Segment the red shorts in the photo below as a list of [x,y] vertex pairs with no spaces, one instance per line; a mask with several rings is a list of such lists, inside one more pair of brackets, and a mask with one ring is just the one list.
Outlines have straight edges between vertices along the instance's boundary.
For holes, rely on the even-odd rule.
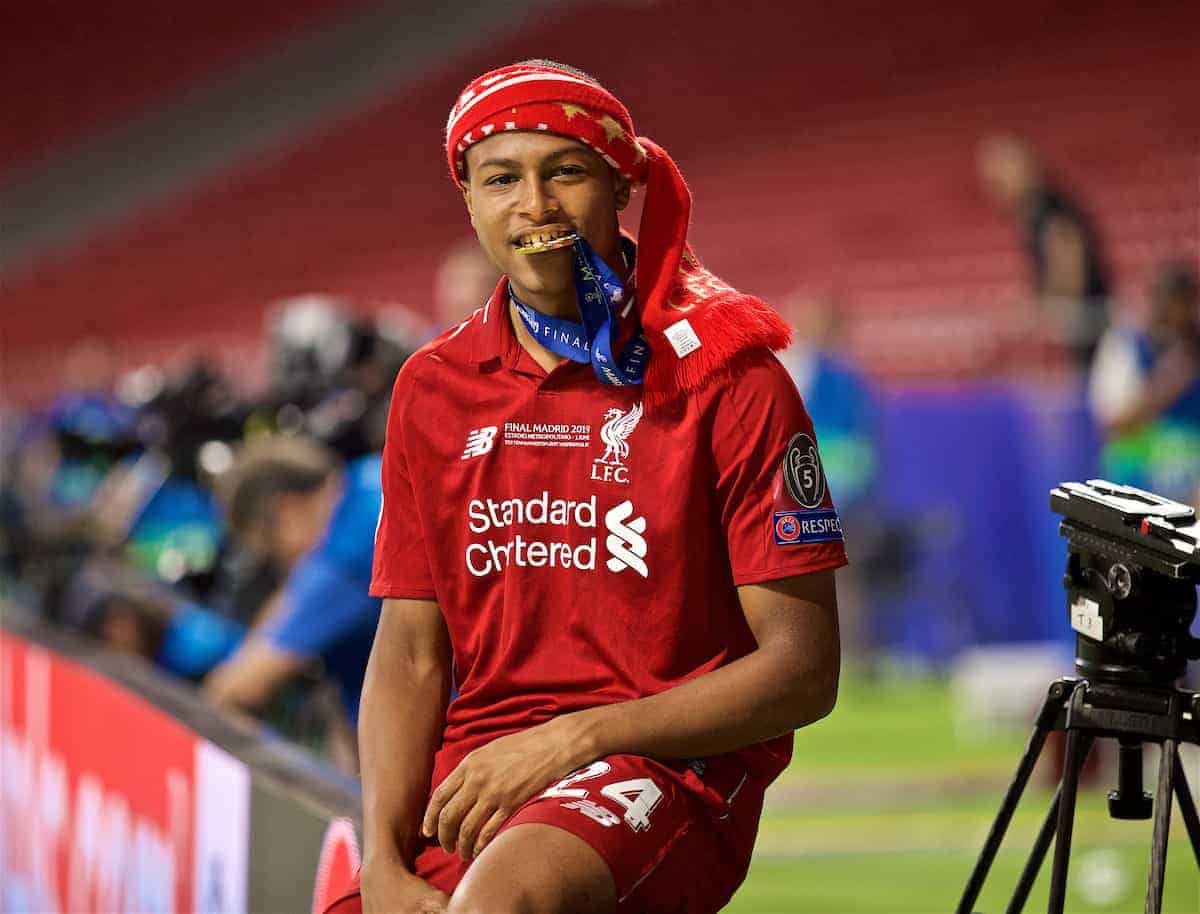
[[[723,907],[743,880],[748,869],[762,805],[762,787],[749,777],[736,755],[691,762],[660,762],[639,756],[617,755],[606,757],[568,776],[518,809],[500,831],[529,822],[552,825],[576,835],[593,847],[608,864],[617,889],[618,911],[642,914],[709,914]],[[415,873],[450,895],[471,864],[427,842],[415,860]],[[345,895],[327,909],[326,914],[361,914],[357,876]]]

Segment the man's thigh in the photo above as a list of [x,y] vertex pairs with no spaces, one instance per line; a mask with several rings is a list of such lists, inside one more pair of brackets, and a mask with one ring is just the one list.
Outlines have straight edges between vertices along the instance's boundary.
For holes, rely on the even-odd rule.
[[[697,791],[714,796],[718,793],[689,774],[682,763],[666,764],[640,756],[618,755],[599,760],[569,775],[521,807],[502,828],[498,836],[473,864],[462,884],[478,885],[475,878],[514,882],[514,866],[522,866],[521,873],[556,864],[539,851],[537,843],[524,844],[521,853],[505,854],[505,863],[493,863],[489,856],[509,832],[517,833],[534,824],[543,827],[527,834],[547,834],[546,825],[562,833],[563,839],[557,846],[588,849],[571,857],[590,874],[596,861],[606,868],[608,884],[615,888],[615,906],[595,909],[643,914],[702,914],[719,909],[744,875],[758,815],[753,790],[744,791],[746,803],[737,805],[750,815],[747,821],[723,803],[715,814],[711,802],[702,801]],[[551,905],[546,907],[535,905],[527,909],[550,914],[574,914],[576,907]],[[744,823],[752,829],[747,837],[739,833]]]
[[[490,900],[482,909],[492,914],[502,910],[491,893],[512,890],[502,897],[519,901],[528,888],[543,903],[528,910],[573,914],[594,910],[634,914],[712,914],[724,905],[745,876],[761,810],[762,787],[747,782],[745,768],[735,756],[706,760],[700,776],[683,763],[662,763],[639,756],[620,755],[604,758],[569,775],[523,805],[508,821],[490,845],[470,864],[429,841],[415,860],[415,873],[464,904],[476,895]],[[607,906],[596,880],[615,889],[615,907]],[[576,888],[586,891],[587,898],[562,906]],[[357,900],[356,885],[349,890],[346,904]],[[336,907],[330,910],[350,914],[362,908]],[[600,908],[582,906],[599,901]]]
[[[469,867],[457,857],[436,849],[436,854],[426,853],[419,858],[418,872],[432,884],[454,892],[448,914],[509,914],[513,912],[535,912],[541,914],[614,914],[617,910],[616,889],[608,864],[589,844],[567,831],[543,824],[526,824],[505,829]],[[343,895],[325,909],[324,914],[363,914],[359,879],[357,873]]]
[[533,823],[506,828],[473,863],[455,891],[448,909],[449,914],[617,914],[616,888],[608,865],[595,849],[577,836],[553,826]]

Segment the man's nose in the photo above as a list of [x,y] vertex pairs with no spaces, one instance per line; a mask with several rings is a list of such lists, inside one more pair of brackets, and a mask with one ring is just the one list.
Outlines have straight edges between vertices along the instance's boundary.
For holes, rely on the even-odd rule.
[[559,204],[551,189],[546,182],[536,179],[526,180],[526,191],[522,199],[524,214],[539,222],[559,211]]

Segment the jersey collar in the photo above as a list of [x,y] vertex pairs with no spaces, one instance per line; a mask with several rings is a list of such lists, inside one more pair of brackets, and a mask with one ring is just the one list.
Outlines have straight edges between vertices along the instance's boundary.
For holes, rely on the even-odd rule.
[[520,344],[513,329],[509,309],[508,278],[503,276],[479,316],[480,323],[473,328],[470,360],[478,366],[481,372],[493,371],[501,367],[541,376],[546,374]]
[[503,363],[507,349],[506,336],[512,336],[511,328],[505,326],[508,322],[507,310],[508,290],[507,277],[502,276],[491,296],[474,319],[470,334],[471,340],[469,360],[473,363],[479,365],[481,371],[496,367]]

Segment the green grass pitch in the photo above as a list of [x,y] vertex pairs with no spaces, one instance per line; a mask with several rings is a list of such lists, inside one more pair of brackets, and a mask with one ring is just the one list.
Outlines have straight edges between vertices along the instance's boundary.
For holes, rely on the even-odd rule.
[[[838,708],[831,717],[797,734],[794,763],[769,793],[750,876],[725,911],[743,914],[927,914],[953,911],[1028,737],[1028,729],[1016,726],[968,738],[956,736],[949,689],[935,678],[867,680],[850,676],[844,681]],[[1108,817],[1103,799],[1110,778],[1081,787],[1074,832],[1066,911],[1073,914],[1142,912],[1149,861],[1151,822],[1117,822]],[[975,910],[986,914],[1003,912],[1050,799],[1050,781],[1043,775],[1025,794]],[[1200,913],[1200,874],[1177,810],[1172,820],[1163,914]],[[1025,911],[1046,911],[1050,856]],[[1200,786],[1200,763],[1187,762],[1192,784]]]

